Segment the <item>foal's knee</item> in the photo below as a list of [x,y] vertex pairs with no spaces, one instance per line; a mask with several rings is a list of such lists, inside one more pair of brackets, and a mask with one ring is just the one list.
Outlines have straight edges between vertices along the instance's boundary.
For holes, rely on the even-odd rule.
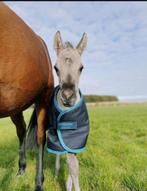
[[78,160],[75,154],[67,154],[67,163],[69,172],[71,176],[73,176],[77,177],[78,176],[79,166]]

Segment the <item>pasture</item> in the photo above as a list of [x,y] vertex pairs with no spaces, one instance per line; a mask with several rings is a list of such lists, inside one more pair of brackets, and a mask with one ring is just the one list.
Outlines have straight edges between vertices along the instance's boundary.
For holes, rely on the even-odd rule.
[[[98,106],[88,108],[89,110],[91,128],[86,151],[78,155],[80,166],[80,174],[79,176],[81,191],[147,191],[147,104],[142,105]],[[9,118],[0,119],[0,191],[32,191],[34,188],[34,181],[36,164],[35,153],[27,152],[27,166],[25,174],[22,177],[16,178],[18,155],[18,142],[14,126]],[[44,184],[44,190],[59,191],[65,191],[65,182],[67,174],[65,156],[62,156],[62,165],[60,174],[58,178],[54,178],[54,166],[55,158],[54,154],[49,154],[45,151],[44,166],[45,181]],[[32,111],[32,109],[29,109],[24,112],[27,124]]]

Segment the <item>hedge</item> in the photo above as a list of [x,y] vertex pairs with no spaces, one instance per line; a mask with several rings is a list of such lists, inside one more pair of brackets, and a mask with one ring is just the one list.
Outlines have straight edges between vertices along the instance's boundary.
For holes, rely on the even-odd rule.
[[105,102],[118,101],[118,98],[116,96],[102,95],[84,95],[84,98],[85,102],[91,102],[89,103],[94,102]]

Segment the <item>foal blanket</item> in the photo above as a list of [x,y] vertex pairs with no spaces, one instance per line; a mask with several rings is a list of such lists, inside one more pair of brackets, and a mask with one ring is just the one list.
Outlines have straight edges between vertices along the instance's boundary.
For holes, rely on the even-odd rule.
[[59,89],[58,85],[55,89],[53,94],[51,103],[52,103],[49,113],[49,124],[47,138],[47,151],[55,154],[76,153],[82,152],[84,150],[87,140],[89,132],[89,119],[87,109],[82,95],[80,91],[80,101],[75,105],[65,110],[63,110],[59,107],[56,97],[57,99],[57,93]]

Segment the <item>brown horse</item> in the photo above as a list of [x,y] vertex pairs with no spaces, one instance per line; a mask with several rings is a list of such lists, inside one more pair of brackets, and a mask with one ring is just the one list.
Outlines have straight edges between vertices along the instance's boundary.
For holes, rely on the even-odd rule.
[[45,44],[42,39],[38,36],[25,24],[23,20],[16,15],[8,6],[1,2],[0,5],[0,117],[5,117],[10,116],[14,124],[15,124],[20,145],[19,148],[19,169],[17,174],[22,175],[26,167],[25,150],[26,125],[23,116],[23,110],[29,107],[32,103],[36,103],[37,125],[37,140],[38,150],[36,180],[36,184],[35,191],[41,191],[44,177],[43,176],[43,153],[45,141],[45,121],[47,113],[47,105],[49,104],[54,85],[53,79],[51,62],[46,45]]

